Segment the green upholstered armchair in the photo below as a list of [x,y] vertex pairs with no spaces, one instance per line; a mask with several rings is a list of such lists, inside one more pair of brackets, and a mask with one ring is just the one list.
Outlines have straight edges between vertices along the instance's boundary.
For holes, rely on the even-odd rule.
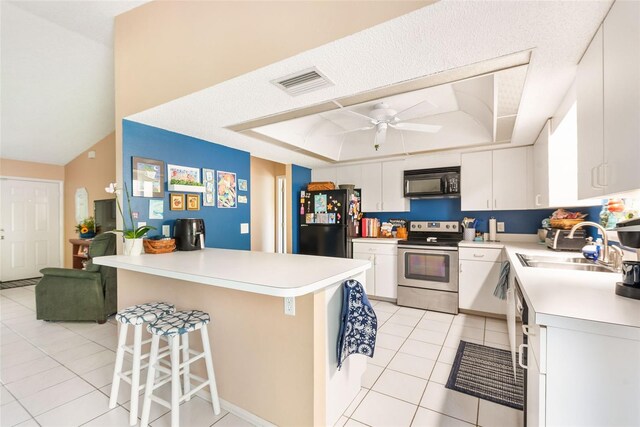
[[36,286],[36,309],[37,319],[44,320],[67,321],[95,321],[99,323],[106,322],[107,317],[117,311],[117,277],[115,268],[96,265],[91,262],[91,258],[107,255],[113,255],[116,251],[116,235],[112,233],[105,233],[95,237],[89,247],[89,259],[85,270],[57,268],[45,268],[41,270],[43,277]]

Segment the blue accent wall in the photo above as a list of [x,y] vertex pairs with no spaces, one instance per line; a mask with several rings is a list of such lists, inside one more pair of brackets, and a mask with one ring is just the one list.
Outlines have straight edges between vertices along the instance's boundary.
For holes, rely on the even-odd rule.
[[[386,221],[391,218],[397,218],[411,220],[456,220],[460,221],[465,217],[472,217],[478,219],[477,231],[488,232],[489,217],[495,217],[498,222],[505,222],[505,233],[528,234],[535,234],[540,227],[543,219],[549,217],[555,209],[485,211],[461,211],[461,199],[422,199],[420,200],[411,200],[411,207],[410,212],[384,213],[372,213],[364,215]],[[589,214],[588,220],[599,222],[600,206],[569,208],[570,211],[581,211]]]
[[[164,220],[149,220],[149,198],[139,197],[131,197],[132,210],[139,215],[135,222],[141,221],[158,228],[149,232],[149,236],[162,235],[162,225],[170,224],[172,236],[175,219],[182,218],[204,218],[206,230],[205,245],[209,247],[250,250],[250,234],[240,234],[240,223],[250,223],[250,153],[219,145],[195,138],[123,119],[123,173],[125,181],[130,193],[132,186],[132,156],[165,161],[164,204]],[[167,163],[176,165],[225,171],[236,173],[236,179],[246,179],[248,183],[247,191],[237,191],[237,195],[247,196],[249,202],[245,204],[238,203],[236,208],[205,207],[201,205],[199,211],[169,211],[169,194],[167,185],[166,168]],[[127,207],[122,206],[128,219]]]
[[308,184],[311,180],[311,169],[295,165],[292,165],[292,213],[292,253],[296,254],[299,253],[299,214],[298,210],[300,206],[299,200],[301,191],[306,190]]

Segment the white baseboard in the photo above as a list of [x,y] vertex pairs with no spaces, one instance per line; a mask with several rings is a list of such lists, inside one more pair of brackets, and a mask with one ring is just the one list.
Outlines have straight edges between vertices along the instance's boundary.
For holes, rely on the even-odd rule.
[[[255,426],[266,427],[277,427],[277,426],[240,407],[225,400],[220,398],[220,402],[221,408],[251,424]],[[196,393],[197,396],[209,402],[211,402],[210,394],[205,386],[205,389],[200,391]]]

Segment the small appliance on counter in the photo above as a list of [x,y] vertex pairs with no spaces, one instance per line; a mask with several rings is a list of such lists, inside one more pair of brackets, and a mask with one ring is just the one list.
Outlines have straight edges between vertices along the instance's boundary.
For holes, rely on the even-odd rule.
[[587,243],[587,238],[586,231],[582,229],[576,230],[572,239],[568,238],[570,230],[551,228],[547,230],[547,232],[545,241],[548,248],[557,251],[573,251],[580,252]]
[[183,218],[175,220],[174,231],[174,236],[176,244],[176,249],[180,251],[188,251],[204,249],[205,245],[205,224],[203,219],[193,218]]
[[640,217],[628,220],[619,222],[615,230],[617,232],[618,238],[621,244],[628,247],[637,249],[637,261],[623,261],[622,269],[623,281],[616,283],[616,294],[625,297],[640,300]]

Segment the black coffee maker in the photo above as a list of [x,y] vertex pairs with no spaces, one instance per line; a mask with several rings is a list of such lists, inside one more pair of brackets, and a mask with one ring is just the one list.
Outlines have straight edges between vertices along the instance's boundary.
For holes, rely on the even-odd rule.
[[203,219],[193,218],[184,218],[175,220],[174,232],[174,236],[176,243],[176,249],[180,251],[187,251],[204,249],[205,245],[205,224]]
[[622,296],[640,300],[640,246],[640,218],[635,218],[619,222],[616,229],[619,240],[622,245],[631,248],[637,249],[637,257],[638,261],[623,261],[622,269],[623,281],[616,284],[616,294]]

